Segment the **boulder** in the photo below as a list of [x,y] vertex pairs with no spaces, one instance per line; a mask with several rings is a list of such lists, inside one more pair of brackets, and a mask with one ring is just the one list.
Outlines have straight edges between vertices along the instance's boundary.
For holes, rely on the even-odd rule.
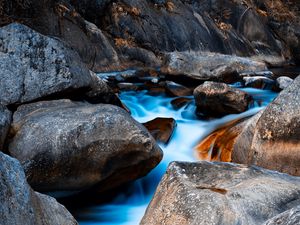
[[1,224],[14,225],[12,224],[37,225],[76,225],[78,224],[69,212],[53,198],[33,191],[27,182],[23,169],[18,161],[0,152],[0,202],[1,200],[0,209],[0,218]]
[[240,57],[207,52],[172,52],[165,55],[165,64],[163,65],[162,72],[171,76],[177,76],[182,75],[190,79],[201,81],[218,81],[227,83],[231,83],[239,81],[243,78],[238,74],[248,71],[264,71],[267,69],[265,63],[264,63],[247,58]]
[[177,125],[175,120],[172,118],[163,118],[157,117],[159,118],[156,118],[143,124],[148,130],[155,139],[156,140],[165,144],[167,144],[169,141]]
[[260,89],[273,89],[271,88],[275,85],[275,81],[269,78],[262,76],[253,76],[249,77],[243,77],[244,82],[246,87],[250,87]]
[[289,86],[293,81],[294,80],[290,78],[285,76],[280,76],[282,77],[278,77],[276,80],[276,86],[277,90],[281,91],[282,90],[283,90]]
[[54,100],[34,103],[20,106],[14,114],[8,147],[9,153],[20,161],[25,171],[29,183],[35,190],[46,191],[80,191],[93,186],[99,192],[112,188],[145,175],[159,163],[162,157],[162,152],[146,129],[132,118],[126,111],[116,106],[105,104],[92,105],[88,103],[76,102],[68,100]]
[[208,81],[203,84],[197,87],[194,91],[194,95],[196,103],[197,109],[197,113],[202,116],[208,116],[219,117],[230,114],[236,114],[241,113],[247,110],[248,106],[252,99],[247,93],[232,87],[226,84]]
[[234,224],[245,225],[262,224],[271,218],[298,205],[300,200],[300,178],[291,176],[284,174],[263,169],[255,166],[249,167],[241,165],[226,163],[200,161],[196,163],[176,162],[171,163],[166,173],[162,179],[150,204],[141,222],[141,225],[154,225],[158,224],[173,225],[185,225],[189,224],[206,225],[210,224],[215,225],[230,225]]
[[10,127],[12,114],[6,107],[0,104],[0,149],[2,149],[7,135],[8,131]]
[[300,147],[299,143],[300,127],[300,77],[297,77],[292,84],[282,91],[274,101],[268,105],[261,115],[246,126],[241,134],[237,137],[235,145],[233,147],[233,161],[235,162],[247,164],[254,164],[266,168],[276,170],[298,176],[300,175],[300,153],[299,155]]
[[0,104],[7,105],[28,102],[53,95],[62,95],[72,91],[78,91],[89,86],[92,80],[89,72],[85,65],[81,63],[80,58],[76,52],[65,46],[62,42],[57,39],[50,38],[40,34],[23,25],[16,23],[0,28],[0,59],[2,63],[0,65],[0,87]]

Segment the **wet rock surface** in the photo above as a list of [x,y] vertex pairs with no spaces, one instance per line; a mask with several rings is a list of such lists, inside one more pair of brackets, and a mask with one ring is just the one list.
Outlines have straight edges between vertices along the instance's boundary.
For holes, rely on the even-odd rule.
[[203,161],[197,163],[175,162],[171,163],[166,173],[161,181],[151,202],[142,220],[141,224],[149,225],[160,224],[172,225],[197,224],[202,225],[213,224],[226,225],[239,224],[243,225],[262,224],[271,218],[298,205],[300,196],[300,178],[267,170],[257,167],[249,167],[235,164],[219,163],[212,163]]
[[176,127],[176,121],[172,118],[161,118],[159,117],[147,122],[142,124],[149,130],[149,131],[154,138],[159,142],[166,144],[168,143]]
[[252,98],[247,93],[232,87],[226,84],[208,81],[203,84],[197,87],[194,91],[194,95],[196,103],[197,109],[197,114],[205,116],[213,116],[220,117],[229,114],[234,114],[243,112],[247,110]]
[[97,185],[97,191],[106,190],[145,175],[159,163],[162,157],[162,152],[146,129],[130,117],[126,111],[116,106],[100,104],[95,105],[67,100],[58,100],[33,103],[20,106],[14,114],[8,150],[10,154],[19,160],[24,168],[28,181],[34,189],[44,191],[79,191]]
[[89,86],[92,81],[88,70],[81,62],[78,54],[66,46],[59,40],[47,37],[40,34],[21,24],[14,23],[0,29],[0,56],[1,60],[0,69],[1,73],[0,80],[0,96],[0,104],[7,105],[27,102],[52,95],[61,95],[73,91],[78,91]]
[[23,170],[20,164],[17,160],[10,157],[0,152],[0,198],[1,202],[0,209],[0,216],[1,224],[8,224],[6,225],[15,224],[38,225],[59,225],[63,224],[68,225],[76,225],[78,224],[69,212],[53,198],[33,191],[28,184]]
[[245,86],[248,87],[256,88],[261,89],[272,89],[275,84],[275,81],[269,78],[262,76],[254,76],[252,77],[243,77],[244,83],[245,81]]

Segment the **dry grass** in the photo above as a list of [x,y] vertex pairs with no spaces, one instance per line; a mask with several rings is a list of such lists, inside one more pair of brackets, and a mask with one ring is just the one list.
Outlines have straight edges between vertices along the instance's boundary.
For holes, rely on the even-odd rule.
[[173,2],[169,1],[165,3],[167,4],[165,5],[166,9],[170,12],[173,12],[175,9],[175,4]]

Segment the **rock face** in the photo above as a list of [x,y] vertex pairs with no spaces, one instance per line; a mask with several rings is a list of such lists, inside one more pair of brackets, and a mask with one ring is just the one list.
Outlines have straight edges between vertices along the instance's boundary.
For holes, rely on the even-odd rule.
[[47,37],[40,34],[21,24],[14,23],[0,29],[0,58],[1,62],[0,67],[1,74],[0,79],[0,103],[5,105],[28,102],[34,100],[51,95],[56,95],[88,87],[92,81],[88,70],[81,62],[78,54],[64,45],[59,40]]
[[224,82],[229,83],[235,82],[241,80],[241,78],[238,73],[249,71],[263,71],[267,69],[265,63],[264,63],[247,58],[219,54],[215,53],[203,52],[174,52],[166,54],[165,66],[163,66],[162,71],[164,73],[175,76],[182,75],[186,76],[188,78],[201,81],[207,81],[207,80]]
[[158,224],[173,225],[183,225],[192,224],[205,225],[209,224],[216,225],[230,225],[234,224],[245,225],[262,224],[274,216],[278,214],[299,205],[300,178],[287,175],[255,167],[248,167],[241,165],[222,163],[211,163],[203,161],[196,163],[191,163],[177,162],[171,163],[166,173],[161,181],[141,223],[143,225],[154,225]]
[[208,116],[213,116],[220,117],[229,114],[235,114],[240,113],[246,111],[251,100],[251,97],[247,93],[231,87],[223,83],[220,83],[207,81],[203,84],[197,87],[194,91],[194,95],[196,103],[197,108],[197,112],[201,115]]
[[24,169],[29,183],[35,190],[48,191],[76,191],[85,189],[97,184],[100,192],[145,175],[159,163],[162,157],[162,152],[146,129],[138,123],[124,110],[116,106],[99,104],[93,105],[87,103],[73,102],[69,100],[39,102],[20,106],[14,114],[12,128],[10,132],[9,153],[20,161]]
[[264,225],[298,225],[300,222],[300,206],[297,206],[278,215],[273,218],[272,218],[265,223]]
[[281,92],[278,96],[263,112],[260,117],[250,123],[238,137],[233,149],[233,158],[234,162],[249,164],[253,164],[270,169],[276,170],[294,175],[300,175],[300,157],[299,153],[300,149],[299,143],[300,127],[300,77],[297,77],[291,85]]
[[2,150],[4,143],[4,142],[10,126],[12,114],[6,107],[0,104],[0,147]]
[[78,224],[69,212],[53,198],[33,191],[28,184],[23,170],[20,164],[17,160],[10,157],[0,152],[0,198],[1,202],[0,209],[0,218],[1,224],[15,224],[38,225],[59,225],[63,224],[68,225],[76,225]]
[[176,0],[168,1],[122,0],[113,1],[109,0],[66,0],[62,1],[50,0],[44,1],[32,0],[28,1],[14,0],[3,0],[0,4],[1,13],[0,18],[0,26],[15,21],[19,21],[44,34],[61,38],[77,50],[84,62],[94,71],[100,71],[125,67],[133,67],[139,65],[158,67],[161,63],[160,53],[179,51],[208,51],[231,55],[246,56],[270,56],[281,60],[293,58],[299,62],[299,45],[300,41],[299,28],[299,4],[296,0],[292,0],[288,2],[280,0],[246,1],[217,0],[213,2],[206,0],[200,2],[194,1],[182,1]]

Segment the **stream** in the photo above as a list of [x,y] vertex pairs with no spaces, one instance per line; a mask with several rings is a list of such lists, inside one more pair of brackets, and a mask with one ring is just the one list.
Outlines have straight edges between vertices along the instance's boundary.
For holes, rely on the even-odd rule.
[[[120,98],[126,106],[130,109],[132,117],[142,123],[153,119],[157,117],[171,117],[176,120],[177,126],[168,145],[159,144],[164,153],[163,161],[151,172],[147,176],[136,181],[131,184],[129,190],[122,191],[115,196],[109,203],[93,206],[85,207],[76,212],[76,217],[81,225],[135,225],[139,224],[161,178],[165,172],[168,165],[171,161],[197,161],[194,148],[197,143],[216,128],[232,120],[253,115],[262,109],[267,105],[275,98],[277,94],[268,90],[262,90],[250,88],[241,88],[243,90],[251,94],[254,98],[254,103],[249,110],[241,114],[235,115],[229,115],[219,119],[207,120],[199,120],[195,115],[195,104],[193,101],[187,105],[178,110],[173,109],[171,102],[174,98],[171,98],[164,95],[156,96],[151,96],[145,91],[134,92],[132,91],[120,93]],[[239,83],[232,86],[239,87]],[[190,95],[189,98],[194,99]]]

